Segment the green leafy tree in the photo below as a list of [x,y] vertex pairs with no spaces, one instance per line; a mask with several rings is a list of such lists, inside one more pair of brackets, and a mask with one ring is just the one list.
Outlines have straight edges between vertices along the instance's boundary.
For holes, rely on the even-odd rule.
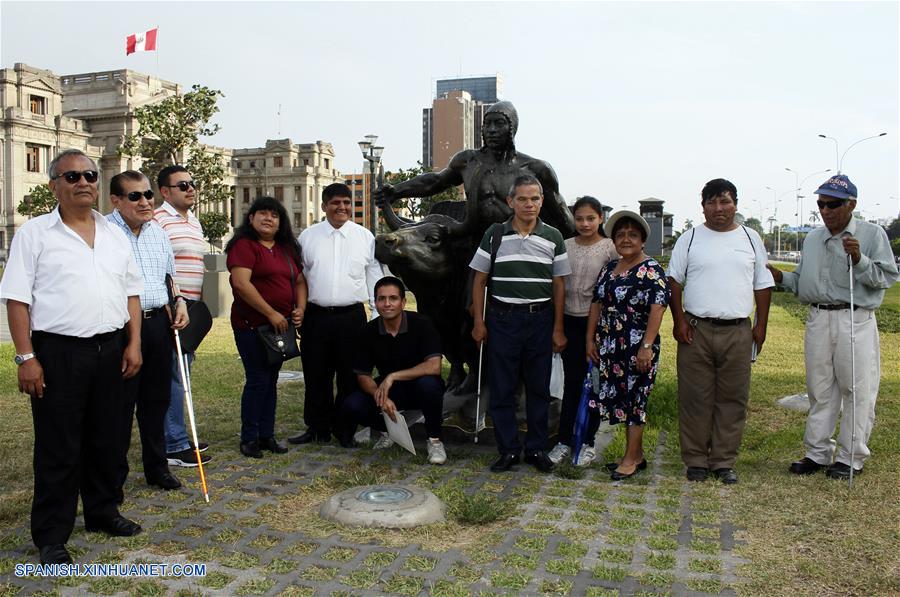
[[761,223],[759,219],[751,217],[745,220],[744,225],[756,231],[761,237],[764,236],[764,231]]
[[180,164],[182,159],[188,159],[185,164],[198,184],[197,202],[200,206],[230,200],[229,188],[222,183],[226,172],[221,153],[205,149],[198,138],[214,136],[220,129],[219,125],[209,122],[218,111],[217,99],[225,96],[219,91],[195,83],[189,93],[168,97],[157,103],[135,109],[135,117],[139,124],[137,134],[127,136],[119,149],[120,155],[142,158],[141,170],[150,180],[155,182],[157,173],[168,164]]
[[900,218],[896,218],[885,228],[889,239],[894,240],[900,238]]
[[[458,187],[452,187],[432,196],[421,198],[406,198],[400,201],[395,205],[399,208],[407,208],[413,218],[421,218],[428,214],[435,203],[447,200],[460,200],[460,195]],[[424,173],[432,172],[432,169],[423,166],[421,161],[418,161],[416,167],[405,170],[401,168],[396,172],[385,172],[385,182],[394,185],[407,180]]]
[[891,241],[891,247],[894,255],[896,256],[900,256],[900,238],[896,238],[892,240]]
[[34,187],[24,199],[17,207],[17,212],[21,215],[29,217],[34,217],[49,213],[56,207],[57,201],[48,184],[42,184]]
[[229,224],[229,219],[224,213],[216,212],[204,212],[198,216],[204,235],[212,247],[221,240],[228,230]]

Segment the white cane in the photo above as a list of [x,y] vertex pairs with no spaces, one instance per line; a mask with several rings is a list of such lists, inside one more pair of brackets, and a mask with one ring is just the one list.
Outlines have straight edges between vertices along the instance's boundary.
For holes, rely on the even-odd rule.
[[[478,371],[477,378],[476,401],[474,443],[478,443],[478,432],[483,429],[483,419],[480,415],[480,406],[482,387],[482,369],[484,346],[485,342],[483,338],[479,346]],[[488,291],[485,285],[483,303],[482,321],[485,322]]]
[[201,485],[206,503],[210,501],[201,457],[200,453],[193,406],[187,356],[183,354],[178,330],[174,330],[175,342],[181,380],[184,393],[184,397],[188,410],[189,421],[191,428],[195,453],[197,460],[201,481]]
[[849,317],[850,321],[851,374],[851,426],[850,469],[848,487],[852,489],[855,461],[856,412],[855,355],[855,333],[854,312],[855,308],[854,299],[854,276],[852,258],[848,253],[847,258],[849,277],[850,303]]

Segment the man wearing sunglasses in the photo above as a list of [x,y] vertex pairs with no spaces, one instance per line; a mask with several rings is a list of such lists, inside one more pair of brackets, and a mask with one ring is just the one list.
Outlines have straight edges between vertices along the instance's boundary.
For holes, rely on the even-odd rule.
[[110,420],[118,420],[124,378],[131,378],[141,369],[140,312],[141,276],[125,237],[93,208],[98,196],[98,165],[81,151],[72,149],[60,152],[50,165],[50,188],[59,203],[52,213],[30,219],[16,232],[0,287],[0,298],[7,305],[10,331],[15,347],[19,391],[30,395],[34,427],[34,492],[31,515],[31,533],[43,564],[67,564],[73,562],[65,546],[73,530],[79,493],[82,500],[86,529],[118,536],[135,536],[142,527],[121,516],[116,505],[116,435],[110,432]]
[[[806,456],[790,465],[790,472],[800,475],[812,474],[824,468],[831,479],[848,479],[853,465],[855,474],[859,474],[870,453],[867,442],[873,426],[880,379],[880,352],[878,331],[874,311],[881,305],[885,291],[897,280],[898,274],[886,232],[880,226],[852,217],[857,201],[857,188],[846,175],[838,174],[825,181],[816,192],[818,206],[824,225],[810,232],[804,241],[801,260],[794,272],[783,272],[769,265],[775,281],[795,293],[801,301],[810,305],[804,340],[807,389],[810,406],[804,437]],[[851,463],[851,425],[842,421],[837,443],[832,439],[839,416],[850,417],[852,396],[850,324],[854,325],[856,380],[856,422],[854,456]],[[851,258],[854,283],[854,311],[850,309],[850,273],[847,256]]]
[[[207,246],[199,220],[191,211],[196,199],[196,184],[188,170],[180,165],[171,165],[162,169],[157,176],[157,184],[164,203],[154,211],[154,219],[168,236],[174,256],[175,281],[182,296],[191,301],[201,301],[204,270],[203,256],[207,251]],[[165,419],[164,431],[168,464],[172,466],[197,467],[196,455],[189,439],[184,420],[184,391],[176,355],[173,355],[173,366],[171,378],[171,400]],[[186,353],[189,368],[194,359],[194,353]],[[212,459],[204,453],[200,458],[204,464]],[[200,442],[199,447],[201,452],[208,448],[207,444]]]
[[169,471],[164,438],[164,423],[170,400],[170,382],[173,346],[170,327],[181,330],[189,323],[185,301],[179,297],[173,319],[169,313],[166,275],[175,276],[174,258],[168,236],[152,219],[154,206],[153,196],[148,179],[142,173],[129,170],[116,175],[110,180],[110,199],[115,209],[106,217],[127,239],[143,279],[144,288],[140,295],[141,309],[141,344],[143,367],[137,375],[126,382],[122,415],[117,430],[118,438],[117,497],[120,501],[124,499],[123,487],[129,470],[127,456],[131,441],[132,420],[136,411],[141,440],[144,476],[149,485],[171,490],[181,487],[181,482]]

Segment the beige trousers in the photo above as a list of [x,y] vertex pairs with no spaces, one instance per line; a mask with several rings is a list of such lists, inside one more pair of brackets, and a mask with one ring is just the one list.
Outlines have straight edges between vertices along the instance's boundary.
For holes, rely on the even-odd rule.
[[[805,359],[808,394],[810,405],[804,439],[807,457],[820,464],[830,464],[834,461],[851,464],[851,366],[850,309],[827,311],[811,307],[807,318],[805,336]],[[867,444],[875,420],[875,406],[880,380],[880,344],[874,310],[858,309],[853,313],[855,342],[856,429],[853,467],[860,470],[870,454]],[[842,418],[837,443],[833,438],[839,414]]]
[[749,397],[752,339],[750,319],[739,324],[723,326],[697,320],[692,345],[678,344],[677,357],[679,425],[682,460],[686,466],[707,468],[711,470],[734,467],[744,428]]

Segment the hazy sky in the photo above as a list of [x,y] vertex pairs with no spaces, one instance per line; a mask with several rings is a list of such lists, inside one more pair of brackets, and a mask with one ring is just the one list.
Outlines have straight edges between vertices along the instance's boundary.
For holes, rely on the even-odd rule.
[[[222,90],[220,133],[209,142],[228,147],[257,147],[280,134],[276,111],[281,103],[280,136],[299,143],[325,140],[334,144],[338,169],[358,172],[362,162],[356,142],[369,132],[379,135],[387,170],[412,166],[421,158],[421,109],[431,103],[435,78],[501,73],[505,97],[516,105],[520,118],[517,148],[552,163],[567,201],[588,193],[617,208],[650,196],[664,199],[679,228],[686,217],[700,222],[699,191],[707,180],[723,176],[737,184],[743,214],[769,217],[779,195],[778,220],[795,223],[794,177],[785,166],[805,175],[836,166],[834,142],[816,137],[820,132],[838,138],[841,154],[853,141],[885,131],[888,135],[853,147],[842,167],[860,189],[859,207],[867,217],[896,216],[900,207],[898,176],[898,2],[681,2],[475,3],[158,2],[60,3],[2,1],[0,54],[4,68],[21,61],[62,75],[128,67],[185,85],[200,83]],[[158,53],[124,55],[125,36],[159,25]],[[812,193],[827,174],[812,176],[803,187],[805,221],[814,207]]]

